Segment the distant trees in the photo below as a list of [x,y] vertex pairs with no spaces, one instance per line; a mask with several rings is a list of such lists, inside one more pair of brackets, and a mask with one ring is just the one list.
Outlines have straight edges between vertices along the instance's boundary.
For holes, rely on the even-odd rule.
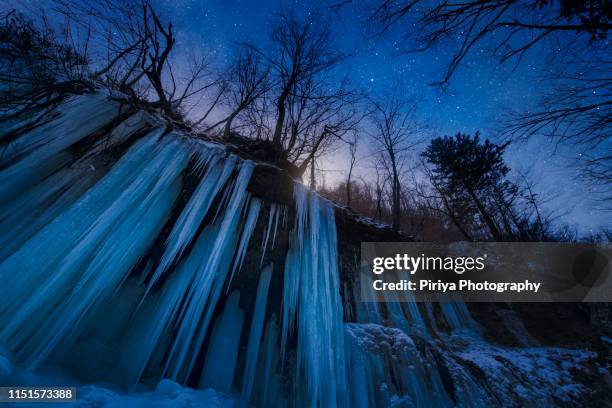
[[372,137],[379,161],[387,174],[390,182],[392,217],[392,228],[399,231],[401,218],[402,176],[407,164],[407,154],[422,141],[418,126],[415,119],[416,102],[406,98],[400,92],[395,92],[383,101],[372,101],[372,111],[370,119],[373,126]]

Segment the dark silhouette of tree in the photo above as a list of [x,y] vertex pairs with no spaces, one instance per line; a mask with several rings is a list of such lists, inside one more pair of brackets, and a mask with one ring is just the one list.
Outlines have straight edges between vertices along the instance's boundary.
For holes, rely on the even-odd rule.
[[229,115],[216,123],[210,126],[205,130],[209,131],[221,125],[224,125],[223,136],[225,139],[229,138],[234,120],[262,97],[269,91],[271,86],[269,78],[269,66],[263,62],[261,57],[249,47],[244,46],[238,53],[228,72],[226,80],[227,87],[224,92],[219,95],[226,99],[225,105],[229,106],[230,110]]
[[[556,239],[552,227],[555,218],[552,214],[543,210],[542,205],[545,201],[537,194],[533,185],[524,174],[521,181],[515,182],[508,179],[509,167],[504,163],[503,155],[508,143],[499,146],[486,139],[482,141],[478,133],[473,136],[458,133],[455,137],[440,137],[433,139],[422,154],[428,165],[424,168],[428,175],[441,207],[441,212],[445,213],[467,240],[473,240],[489,237],[497,241],[544,241]],[[482,235],[483,225],[487,233]]]
[[488,139],[481,143],[479,134],[472,136],[464,134],[458,134],[454,137],[441,137],[433,139],[422,155],[432,167],[432,182],[444,198],[451,214],[456,214],[456,208],[465,206],[467,202],[471,202],[476,208],[482,220],[488,228],[491,235],[496,241],[501,241],[503,236],[482,196],[496,186],[498,186],[509,171],[503,160],[503,153],[506,146],[498,146],[492,143]]
[[[149,0],[93,0],[85,3],[72,0],[52,0],[53,11],[63,16],[73,24],[66,32],[82,30],[84,26],[90,31],[93,45],[85,48],[95,55],[88,66],[90,79],[103,81],[113,88],[129,94],[134,98],[145,101],[158,108],[169,118],[186,124],[185,113],[190,110],[189,104],[194,100],[201,101],[204,94],[222,84],[220,78],[213,72],[206,56],[192,53],[190,57],[182,59],[182,71],[187,74],[180,77],[175,73],[176,60],[174,56],[176,36],[172,22],[165,19]],[[215,105],[220,98],[213,98],[211,105]],[[198,124],[203,121],[204,117],[195,120]],[[205,112],[210,114],[211,107]]]
[[329,74],[346,58],[333,44],[329,21],[324,20],[318,14],[312,14],[303,20],[290,13],[283,13],[272,30],[269,47],[262,49],[253,45],[249,45],[270,67],[271,80],[274,85],[273,89],[275,112],[270,138],[275,149],[293,162],[306,153],[299,167],[302,174],[328,139],[336,137],[350,120],[343,114],[350,93],[341,86],[333,86],[339,82]]
[[395,92],[382,101],[372,101],[372,111],[370,118],[373,126],[372,137],[377,153],[377,157],[388,174],[391,188],[392,227],[399,231],[401,218],[401,207],[402,185],[401,179],[407,162],[405,155],[421,143],[419,126],[417,125],[415,116],[417,103],[406,98],[400,92]]
[[0,16],[0,41],[3,45],[0,54],[2,58],[2,69],[0,73],[0,122],[11,120],[30,112],[39,115],[39,110],[45,110],[64,97],[63,92],[87,88],[88,69],[89,59],[87,53],[79,44],[59,37],[50,26],[46,18],[38,26],[30,19],[14,10]]
[[430,48],[443,41],[458,39],[459,45],[440,83],[448,82],[465,57],[478,45],[491,48],[489,41],[493,44],[493,50],[503,63],[515,57],[521,58],[526,52],[553,36],[569,32],[593,40],[605,40],[612,25],[609,21],[612,16],[612,7],[606,2],[595,0],[578,1],[570,0],[470,0],[463,2],[441,0],[430,2],[422,0],[381,0],[369,19],[382,33],[397,25],[405,25],[410,36],[414,36],[417,47],[408,46],[405,51],[420,51]]
[[351,207],[352,180],[353,172],[357,159],[356,155],[357,151],[358,138],[355,133],[353,136],[349,143],[350,162],[347,174],[346,185],[346,205]]

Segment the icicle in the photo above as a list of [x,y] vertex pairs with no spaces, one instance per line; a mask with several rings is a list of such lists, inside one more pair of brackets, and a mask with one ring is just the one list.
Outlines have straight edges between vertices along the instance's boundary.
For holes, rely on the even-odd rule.
[[[444,408],[450,406],[455,406],[445,390],[437,369],[432,369],[437,363],[430,353],[420,353],[412,339],[400,329],[371,324],[359,324],[351,323],[345,325],[347,356],[347,370],[350,374],[349,379],[350,384],[351,406],[389,406],[393,405],[423,407],[435,407]],[[396,403],[403,400],[402,404]]]
[[[240,264],[255,226],[261,203],[260,199],[251,199],[248,212],[242,225],[242,235],[238,238],[240,214],[248,201],[248,195],[245,190],[249,179],[252,163],[242,163],[238,178],[239,182],[227,187],[232,191],[228,194],[230,205],[223,214],[222,218],[206,226],[187,257],[181,261],[164,286],[152,312],[143,311],[137,316],[137,320],[146,320],[145,324],[132,335],[134,344],[129,344],[124,353],[127,357],[122,364],[126,371],[129,382],[138,382],[146,368],[154,359],[155,351],[162,342],[164,336],[175,336],[169,332],[171,327],[178,327],[180,334],[192,330],[190,337],[179,337],[170,345],[171,357],[164,363],[165,369],[173,379],[180,378],[182,382],[188,375],[199,351],[211,317],[220,294],[233,259],[236,267]],[[222,253],[215,265],[209,262],[215,255],[219,247]],[[162,356],[167,354],[165,350],[159,350]],[[216,166],[223,167],[221,163],[216,162]],[[237,241],[241,244],[236,248]]]
[[242,232],[237,249],[234,256],[234,261],[231,274],[227,286],[231,283],[234,275],[236,271],[241,269],[245,254],[252,234],[255,228],[261,207],[261,200],[257,198],[252,198],[251,203],[249,207],[248,214],[244,223]]
[[73,205],[63,210],[62,214],[29,240],[14,254],[0,265],[0,279],[7,285],[0,287],[0,323],[6,323],[5,316],[13,316],[20,305],[24,303],[31,290],[40,286],[49,274],[45,272],[57,266],[68,249],[74,248],[81,238],[107,208],[136,178],[148,161],[150,156],[155,150],[160,130],[148,135],[131,148],[119,161],[107,175]]
[[285,283],[283,295],[283,315],[282,350],[283,354],[291,327],[296,321],[298,341],[297,353],[296,384],[305,383],[306,389],[311,407],[321,404],[347,406],[343,321],[339,279],[336,228],[333,208],[314,194],[310,195],[301,184],[294,184],[294,193],[296,204],[296,222],[292,244],[287,255],[285,269]]
[[[182,260],[163,287],[162,292],[156,301],[151,312],[147,312],[145,306],[141,306],[135,319],[134,330],[122,353],[123,359],[121,365],[128,383],[137,383],[141,378],[155,351],[165,334],[170,337],[169,329],[177,323],[182,305],[188,292],[189,286],[194,279],[200,265],[204,263],[209,253],[209,243],[207,239],[199,238],[192,250],[186,258]],[[207,237],[214,226],[209,226],[202,232],[202,237]],[[160,353],[165,355],[165,349]]]
[[[96,216],[90,226],[84,225],[85,231],[77,231],[67,237],[57,236],[53,238],[65,246],[59,254],[51,253],[42,246],[49,233],[54,232],[53,224],[29,242],[36,241],[39,255],[36,263],[46,274],[40,284],[35,286],[14,316],[8,316],[8,324],[0,331],[0,336],[11,344],[21,344],[19,352],[31,366],[39,366],[55,349],[65,354],[90,315],[113,294],[125,278],[130,269],[147,250],[160,230],[168,216],[181,187],[181,173],[187,163],[189,155],[183,144],[169,134],[163,141],[157,141],[157,153],[151,157],[147,157],[147,164],[108,206],[107,200],[103,211]],[[66,225],[59,224],[59,228],[69,227],[80,221],[74,220],[83,206],[80,201],[74,210],[66,212]],[[22,252],[25,246],[6,262],[16,259],[18,264],[23,265]],[[61,261],[56,264],[45,260],[52,260],[62,255]],[[25,256],[32,257],[32,252],[26,252]],[[96,195],[92,193],[85,200]],[[40,266],[49,265],[48,269]]]
[[119,111],[119,105],[109,100],[107,94],[101,92],[94,94],[88,94],[74,97],[59,108],[62,114],[56,119],[27,133],[11,143],[2,156],[2,164],[10,164],[0,172],[0,201],[4,201],[28,189],[73,160],[72,155],[66,149],[110,123],[116,118]]
[[453,330],[474,330],[476,326],[464,302],[440,302],[439,304],[446,321],[450,325]]
[[262,270],[259,280],[257,291],[256,300],[251,325],[247,349],[245,369],[243,379],[242,398],[247,404],[250,400],[253,386],[255,378],[257,362],[258,360],[261,337],[263,329],[266,307],[270,282],[273,269],[272,265],[268,265]]
[[145,114],[138,113],[125,120],[114,129],[109,136],[98,140],[85,155],[69,167],[65,167],[45,179],[39,184],[16,197],[10,197],[11,201],[5,202],[0,208],[0,260],[4,259],[11,254],[42,228],[50,222],[64,210],[74,203],[81,195],[104,175],[109,166],[97,156],[109,147],[117,146],[143,127],[145,123]]
[[211,205],[214,199],[222,188],[227,182],[229,178],[236,166],[236,160],[235,156],[230,156],[222,166],[220,163],[220,158],[216,150],[211,149],[207,151],[212,155],[209,159],[206,170],[202,177],[201,181],[176,222],[167,240],[167,246],[159,264],[150,281],[147,290],[147,294],[173,261],[180,257],[183,251],[192,241]]
[[278,328],[276,316],[273,313],[267,324],[262,346],[261,360],[259,366],[257,378],[258,384],[254,391],[256,393],[255,398],[257,402],[256,406],[282,406],[279,401],[280,393],[278,389],[275,390],[274,383],[277,382],[275,372],[277,367],[277,363],[279,352],[277,344],[278,336]]
[[376,406],[373,374],[374,374],[369,362],[369,356],[359,346],[359,340],[353,333],[347,324],[345,345],[346,347],[347,371],[349,374],[348,378],[350,387],[351,405],[357,408],[366,408]]
[[196,353],[192,350],[199,350],[204,340],[213,311],[221,293],[222,288],[226,281],[236,243],[240,217],[248,197],[247,188],[253,168],[252,162],[242,162],[231,193],[228,193],[228,202],[221,218],[215,228],[211,230],[210,236],[203,238],[210,240],[210,248],[206,257],[205,264],[200,267],[198,273],[189,288],[187,296],[181,312],[182,319],[177,328],[176,337],[164,370],[171,378],[183,382],[192,370],[196,360]]
[[264,258],[266,253],[267,245],[269,237],[273,222],[277,214],[278,204],[272,202],[268,216],[268,222],[265,229],[264,234],[264,239],[262,243],[262,253],[260,261],[260,265],[263,264]]
[[239,306],[240,292],[234,291],[228,298],[224,310],[215,323],[206,355],[206,359],[199,385],[200,389],[212,388],[218,391],[229,393],[232,385],[237,362],[239,341],[244,318],[243,313]]
[[262,254],[260,262],[260,265],[262,265],[264,260],[271,232],[272,232],[272,237],[271,248],[274,248],[276,240],[277,230],[278,230],[279,220],[286,218],[287,207],[276,203],[272,203],[269,215],[268,216],[268,223],[265,230],[264,235],[265,237],[262,246]]

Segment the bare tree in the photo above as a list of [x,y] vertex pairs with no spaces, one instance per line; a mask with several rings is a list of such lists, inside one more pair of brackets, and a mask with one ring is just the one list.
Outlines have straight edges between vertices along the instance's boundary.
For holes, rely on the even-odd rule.
[[384,193],[389,181],[388,171],[382,168],[382,155],[379,156],[374,165],[374,170],[376,174],[375,185],[376,216],[379,220],[383,220],[384,200]]
[[307,18],[302,20],[290,13],[283,13],[272,32],[270,52],[251,47],[269,63],[275,84],[276,98],[275,102],[276,116],[271,137],[274,146],[279,152],[286,151],[283,147],[283,135],[285,134],[288,105],[291,97],[309,98],[308,90],[321,89],[316,84],[332,69],[345,59],[345,55],[338,53],[332,43],[330,25],[316,14],[312,14]]
[[317,157],[323,154],[336,142],[344,139],[346,135],[355,130],[363,117],[355,105],[356,96],[341,89],[334,94],[317,97],[312,93],[308,98],[304,98],[305,102],[298,115],[291,117],[288,128],[291,129],[286,151],[290,159],[297,167],[298,174],[303,174],[310,167],[313,172]]
[[[9,11],[0,17],[0,40],[3,44],[2,54],[3,60],[0,76],[0,122],[7,121],[32,113],[35,118],[29,122],[31,126],[36,126],[55,105],[64,98],[66,92],[81,90],[89,87],[86,74],[88,63],[86,44],[88,40],[82,43],[71,39],[71,35],[63,31],[63,38],[57,35],[45,17],[37,26],[33,20],[15,11]],[[4,134],[3,143],[9,143],[14,132]]]
[[514,113],[503,129],[509,137],[515,140],[524,140],[536,136],[545,136],[557,145],[568,146],[576,153],[577,163],[585,176],[585,180],[597,188],[602,186],[606,194],[602,198],[609,201],[612,197],[608,188],[612,175],[612,154],[610,156],[612,127],[612,80],[610,76],[612,61],[602,60],[592,56],[587,59],[574,55],[571,62],[564,66],[563,70],[550,73],[548,79],[553,81],[551,89],[539,99],[539,107],[531,111]]
[[383,32],[395,26],[404,24],[407,29],[407,39],[412,36],[417,45],[408,47],[404,50],[408,52],[425,50],[451,38],[459,40],[459,46],[453,55],[441,83],[448,82],[465,57],[476,47],[481,44],[495,52],[502,62],[516,58],[520,59],[527,51],[555,36],[570,32],[576,35],[568,41],[576,41],[575,36],[582,37],[592,41],[605,39],[612,25],[608,22],[609,10],[605,4],[597,0],[589,0],[581,2],[546,0],[531,1],[521,0],[470,0],[462,2],[456,2],[445,0],[430,2],[423,0],[381,0],[369,19]]
[[349,147],[350,159],[346,182],[346,202],[347,206],[351,206],[351,187],[353,171],[357,160],[356,154],[357,150],[358,139],[357,138],[356,133],[353,133],[353,136],[349,142]]
[[270,90],[269,71],[269,66],[263,63],[262,58],[249,46],[244,46],[237,55],[235,60],[229,70],[226,81],[228,85],[224,96],[227,100],[226,104],[230,107],[230,112],[226,117],[209,126],[206,130],[209,131],[219,126],[224,124],[223,138],[229,138],[233,123],[237,116],[244,112],[266,94]]
[[[112,87],[128,93],[136,98],[148,101],[154,106],[160,108],[168,117],[182,121],[188,105],[193,100],[201,101],[206,93],[222,84],[221,79],[211,70],[211,65],[205,56],[198,56],[194,52],[178,61],[174,55],[176,35],[171,21],[165,21],[149,0],[112,0],[106,1],[96,0],[85,3],[69,0],[53,0],[53,10],[73,22],[74,27],[88,27],[97,46],[91,51],[97,54],[99,62],[92,64],[91,79],[105,81]],[[212,98],[212,104],[217,104],[220,98]],[[182,73],[175,72],[175,66],[180,66]]]
[[407,99],[397,91],[382,101],[372,101],[372,113],[370,117],[373,127],[372,139],[380,156],[383,165],[389,176],[391,185],[392,228],[399,231],[401,218],[401,182],[402,174],[406,164],[406,154],[422,142],[421,135],[421,130],[417,124],[415,116],[417,105],[415,101]]

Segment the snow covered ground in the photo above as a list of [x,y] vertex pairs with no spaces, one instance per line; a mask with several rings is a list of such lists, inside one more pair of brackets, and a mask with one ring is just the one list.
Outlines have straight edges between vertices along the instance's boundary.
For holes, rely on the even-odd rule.
[[44,406],[80,408],[121,408],[126,407],[141,408],[229,408],[234,406],[234,400],[212,389],[198,390],[182,386],[171,380],[163,379],[159,382],[154,390],[149,390],[144,386],[132,388],[128,391],[120,390],[108,385],[85,385],[59,371],[30,372],[15,363],[6,348],[0,347],[0,384],[7,386],[67,386],[76,387],[77,401],[63,404],[59,403],[31,403],[18,403],[19,407],[33,407]]

